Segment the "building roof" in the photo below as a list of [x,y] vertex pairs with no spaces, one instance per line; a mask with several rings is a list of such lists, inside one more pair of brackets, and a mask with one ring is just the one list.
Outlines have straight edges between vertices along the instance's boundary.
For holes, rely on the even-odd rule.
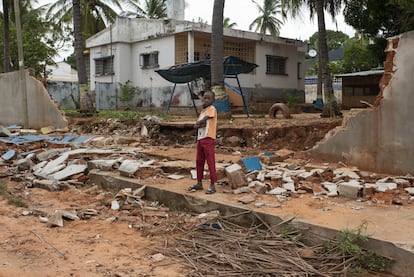
[[341,74],[337,74],[334,76],[339,77],[345,77],[362,76],[378,75],[382,75],[384,72],[384,70],[382,69],[374,69],[372,70],[356,72]]
[[[133,43],[161,37],[172,36],[179,33],[190,32],[196,32],[200,33],[211,34],[212,26],[203,23],[169,19],[155,19],[118,17],[112,25],[92,36],[86,40],[86,47],[90,48],[113,43]],[[252,32],[228,28],[224,28],[223,33],[224,37],[230,37],[245,40],[263,41],[265,42],[292,45],[302,48],[305,53],[306,49],[306,45],[303,41],[289,38],[279,37]]]

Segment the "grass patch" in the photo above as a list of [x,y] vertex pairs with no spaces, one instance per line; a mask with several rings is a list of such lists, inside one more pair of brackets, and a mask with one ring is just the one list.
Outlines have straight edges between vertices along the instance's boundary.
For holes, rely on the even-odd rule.
[[0,196],[7,200],[7,204],[10,205],[12,205],[18,207],[23,207],[27,208],[28,206],[21,198],[11,194],[12,193],[9,193],[6,183],[4,181],[0,180]]
[[329,242],[327,248],[327,253],[340,253],[344,257],[348,258],[352,256],[354,258],[351,264],[351,273],[355,276],[365,276],[367,271],[374,272],[384,272],[392,265],[390,260],[362,247],[361,244],[367,241],[369,237],[366,234],[368,223],[364,222],[355,229],[351,229],[341,230],[339,233],[339,240]]

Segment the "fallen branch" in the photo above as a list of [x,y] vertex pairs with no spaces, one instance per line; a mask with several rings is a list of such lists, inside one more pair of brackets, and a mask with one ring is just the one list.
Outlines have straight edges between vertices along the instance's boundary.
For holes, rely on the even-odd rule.
[[55,251],[62,259],[66,259],[66,256],[60,251],[55,247],[44,239],[38,234],[35,231],[31,231],[31,233],[32,233],[43,242],[45,243]]

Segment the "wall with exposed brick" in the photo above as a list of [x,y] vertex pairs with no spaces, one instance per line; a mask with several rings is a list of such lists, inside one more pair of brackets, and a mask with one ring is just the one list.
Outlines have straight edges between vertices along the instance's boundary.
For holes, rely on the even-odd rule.
[[384,65],[384,73],[380,82],[380,92],[372,109],[352,109],[344,120],[342,126],[334,129],[320,142],[309,151],[311,155],[328,160],[341,160],[349,164],[355,165],[362,169],[394,174],[414,174],[414,63],[414,56],[412,50],[414,46],[414,30],[389,39],[385,51],[387,55]]

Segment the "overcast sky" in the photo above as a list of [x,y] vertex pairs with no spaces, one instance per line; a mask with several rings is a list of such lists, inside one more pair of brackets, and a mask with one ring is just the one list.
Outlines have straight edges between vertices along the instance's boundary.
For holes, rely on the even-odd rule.
[[[236,29],[239,29],[249,31],[249,26],[259,14],[256,4],[251,1],[253,0],[225,0],[224,17],[229,17],[231,22],[237,23]],[[303,9],[302,16],[295,19],[287,20],[283,25],[280,31],[280,36],[293,39],[306,40],[317,31],[317,17],[310,21],[310,16],[306,9]],[[186,0],[185,19],[191,21],[196,21],[200,18],[211,24],[214,0]],[[350,37],[354,36],[355,30],[350,26],[345,23],[342,13],[335,18],[336,23],[332,21],[331,17],[325,13],[326,29],[345,32]],[[54,0],[38,0],[39,4],[51,3]],[[259,4],[263,4],[263,0],[256,0]]]

